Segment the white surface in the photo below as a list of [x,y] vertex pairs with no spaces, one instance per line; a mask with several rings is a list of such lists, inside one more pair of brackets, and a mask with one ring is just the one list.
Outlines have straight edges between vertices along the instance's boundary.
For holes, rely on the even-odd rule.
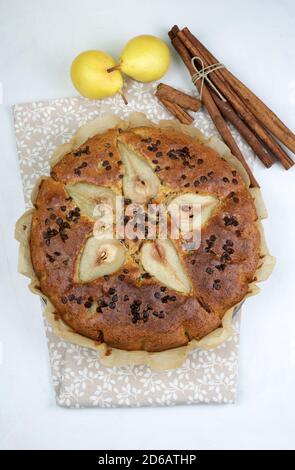
[[[269,219],[264,223],[271,252],[277,257],[277,266],[270,280],[262,286],[262,294],[248,300],[243,310],[239,388],[237,404],[222,406],[192,406],[172,408],[67,410],[55,406],[50,379],[47,350],[41,317],[39,299],[28,292],[26,279],[16,272],[17,244],[13,239],[14,223],[24,209],[10,107],[13,103],[74,95],[68,73],[70,62],[77,53],[88,48],[101,48],[117,56],[126,40],[137,34],[149,33],[166,37],[167,30],[176,22],[181,26],[188,25],[220,59],[224,62],[278,113],[291,129],[295,130],[295,4],[293,0],[267,1],[186,1],[164,0],[132,1],[64,0],[32,1],[0,0],[0,80],[3,85],[3,103],[0,107],[1,177],[0,193],[1,247],[1,317],[0,338],[2,353],[0,369],[0,448],[11,449],[94,448],[151,449],[276,448],[294,448],[295,415],[294,387],[295,347],[294,268],[295,191],[294,170],[287,172],[277,165],[268,171],[257,162],[255,173],[260,182],[269,212]],[[164,81],[183,87],[190,85],[186,70],[174,55],[172,68]]]

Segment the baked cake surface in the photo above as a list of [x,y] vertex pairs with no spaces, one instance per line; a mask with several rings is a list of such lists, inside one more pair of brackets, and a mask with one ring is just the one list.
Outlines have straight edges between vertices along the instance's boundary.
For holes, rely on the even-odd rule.
[[[128,350],[160,351],[185,345],[192,339],[200,339],[220,326],[225,312],[244,298],[253,279],[259,263],[260,235],[256,225],[257,215],[252,197],[237,170],[224,160],[213,150],[190,137],[175,130],[146,127],[123,130],[113,129],[89,139],[79,147],[63,157],[52,169],[51,176],[41,182],[36,198],[30,237],[31,259],[41,290],[51,301],[60,317],[75,331],[98,342],[104,342],[112,347]],[[116,240],[115,258],[121,264],[113,273],[98,275],[95,256],[91,266],[91,243],[95,222],[91,212],[97,195],[94,189],[105,190],[106,195],[125,195],[125,207],[133,203],[131,187],[135,180],[130,175],[128,157],[140,158],[144,188],[138,188],[138,197],[145,206],[149,202],[166,204],[179,196],[193,194],[214,200],[213,209],[202,225],[200,246],[195,249],[186,250],[181,240],[170,241],[169,249],[148,240]],[[154,263],[149,263],[149,257],[165,265],[175,256],[177,264],[175,278],[155,275]],[[150,197],[144,197],[146,188]],[[127,148],[130,156],[124,156]],[[144,249],[148,254],[143,258]]]

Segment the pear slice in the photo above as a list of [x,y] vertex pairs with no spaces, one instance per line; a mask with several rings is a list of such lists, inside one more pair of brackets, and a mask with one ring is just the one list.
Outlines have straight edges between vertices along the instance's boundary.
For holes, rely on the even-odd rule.
[[125,261],[125,255],[126,249],[119,241],[114,239],[108,240],[100,240],[95,237],[92,237],[87,240],[81,255],[78,275],[80,282],[88,282],[103,276],[114,273],[122,266]]
[[120,142],[118,142],[118,147],[125,169],[125,174],[123,178],[123,190],[125,197],[130,199],[136,203],[146,203],[158,194],[160,187],[160,182],[157,176],[146,160],[142,156],[135,153],[131,148]]
[[87,216],[91,218],[97,218],[98,214],[97,211],[97,207],[102,204],[110,206],[111,209],[114,209],[115,205],[115,201],[116,195],[111,189],[101,186],[97,186],[93,184],[85,183],[66,184],[66,189],[69,194],[74,200],[77,205],[80,209],[82,214]]
[[216,207],[219,203],[218,199],[209,195],[201,195],[193,193],[184,193],[172,199],[168,205],[167,209],[176,226],[183,234],[201,229],[201,227],[211,216]]
[[141,255],[141,262],[145,271],[156,278],[162,283],[168,287],[174,290],[187,294],[191,291],[191,283],[183,267],[173,243],[168,239],[158,239],[155,241],[148,241],[143,244],[140,255]]

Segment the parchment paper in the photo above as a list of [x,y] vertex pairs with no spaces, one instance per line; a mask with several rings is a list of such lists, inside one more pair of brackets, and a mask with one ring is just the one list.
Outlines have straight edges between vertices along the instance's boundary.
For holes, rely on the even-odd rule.
[[[48,342],[49,355],[57,404],[68,407],[103,407],[187,404],[198,403],[233,403],[235,399],[237,378],[240,314],[236,314],[233,321],[234,334],[231,338],[214,350],[196,350],[191,352],[181,368],[173,370],[157,372],[144,365],[128,366],[113,368],[104,367],[98,360],[96,351],[83,347],[65,342],[56,336],[51,326],[44,320]],[[89,120],[112,113],[126,119],[132,111],[144,112],[148,118],[155,122],[171,117],[153,96],[156,85],[149,85],[130,81],[126,87],[129,103],[126,107],[119,95],[99,102],[89,101],[79,97],[29,103],[14,106],[15,132],[25,199],[27,208],[31,206],[30,199],[32,188],[39,177],[49,172],[49,157],[58,145],[68,142],[75,131]],[[217,135],[217,131],[205,111],[199,111],[195,116],[194,125],[200,129],[206,136]],[[249,163],[253,163],[254,155],[237,133],[232,131]]]

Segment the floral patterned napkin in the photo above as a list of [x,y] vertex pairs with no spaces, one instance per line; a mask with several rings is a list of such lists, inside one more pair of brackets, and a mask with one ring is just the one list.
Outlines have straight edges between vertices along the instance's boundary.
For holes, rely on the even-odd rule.
[[[44,318],[47,337],[53,382],[57,404],[66,407],[107,407],[130,406],[190,404],[197,403],[233,403],[235,399],[237,375],[239,334],[239,315],[235,315],[233,323],[234,329],[234,336],[215,350],[204,351],[198,350],[192,351],[182,367],[175,370],[156,372],[145,366],[132,366],[113,368],[107,368],[101,365],[95,351],[59,340]],[[14,105],[15,132],[26,206],[31,207],[30,199],[31,191],[38,177],[49,173],[48,159],[57,146],[68,141],[77,128],[94,118],[108,114],[115,114],[122,118],[127,118],[129,113],[136,111],[145,113],[148,118],[156,122],[170,117],[154,96],[155,84],[145,84],[129,81],[126,88],[129,103],[126,107],[119,95],[99,102],[91,101],[78,97]],[[194,124],[207,136],[218,134],[206,111],[202,110],[195,115]],[[233,134],[250,164],[254,155],[232,127]]]

